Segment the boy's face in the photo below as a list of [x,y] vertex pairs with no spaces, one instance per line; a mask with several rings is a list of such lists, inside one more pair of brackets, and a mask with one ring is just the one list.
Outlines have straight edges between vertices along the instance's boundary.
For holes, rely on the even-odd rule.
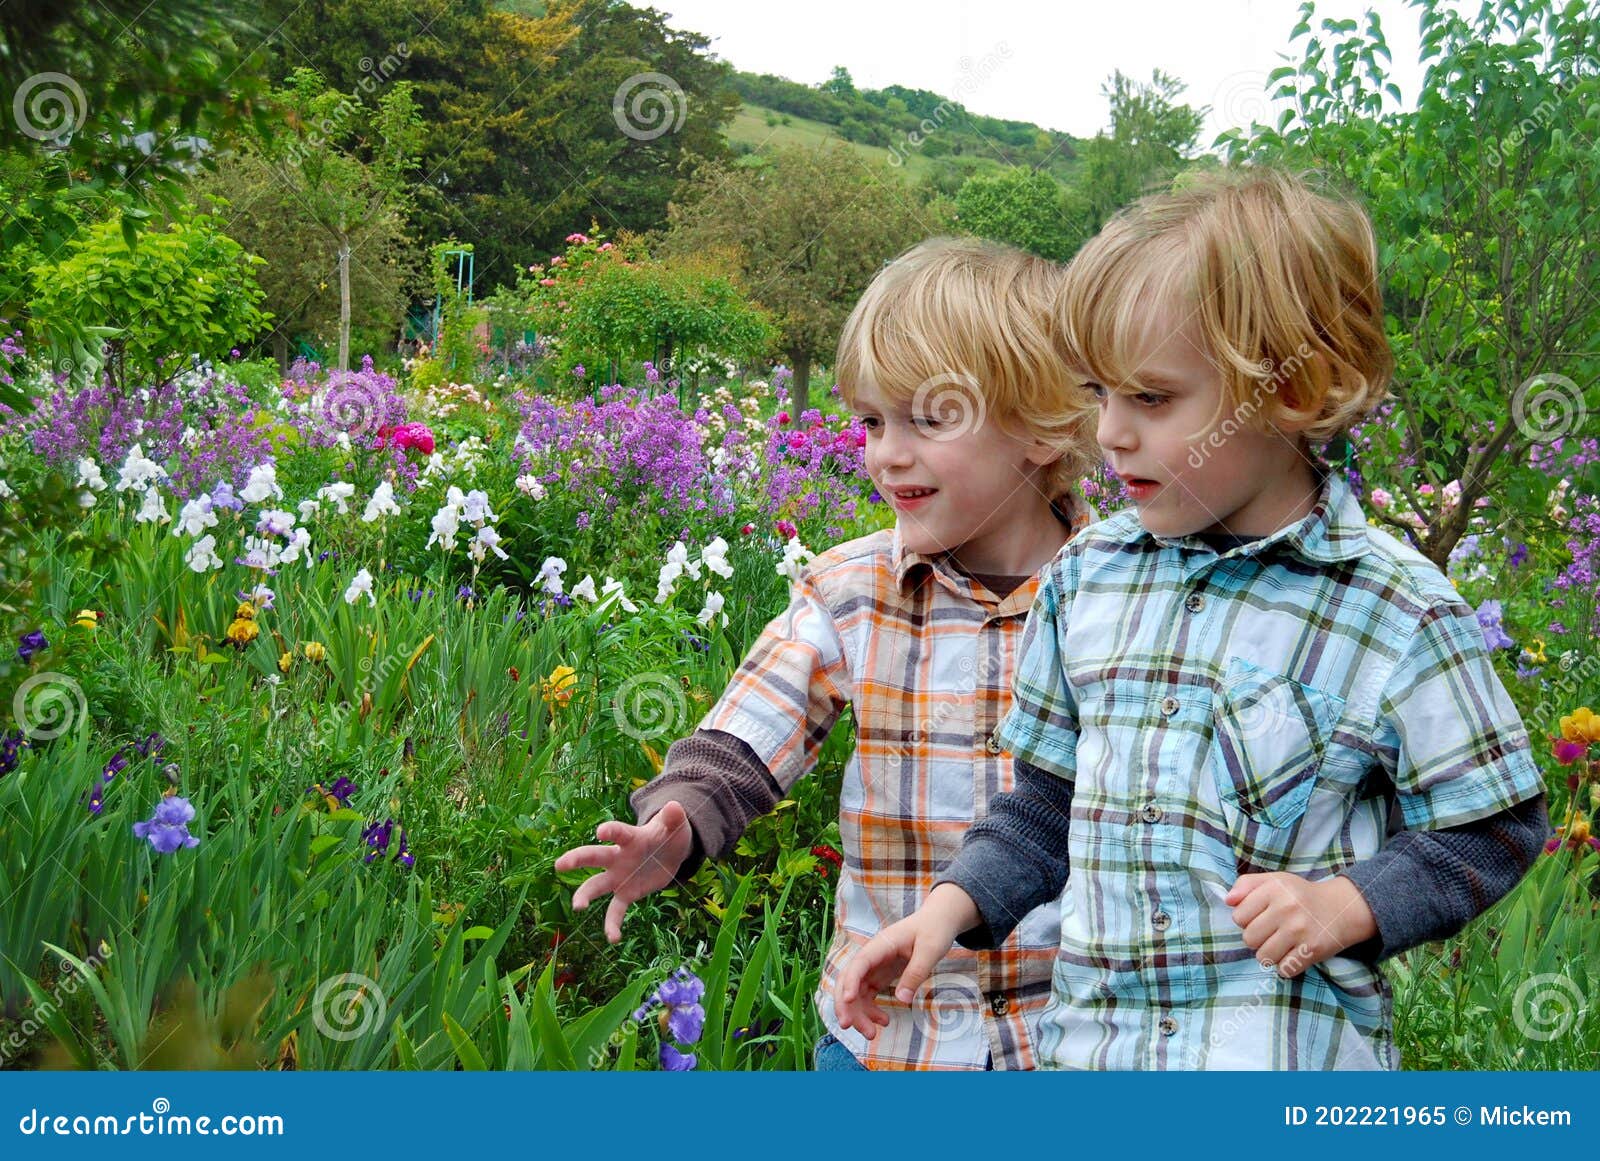
[[1310,513],[1315,503],[1315,477],[1310,454],[1292,430],[1261,430],[1258,414],[1272,401],[1267,388],[1236,408],[1226,399],[1223,378],[1178,310],[1166,309],[1153,312],[1145,341],[1136,360],[1137,389],[1116,392],[1098,384],[1090,386],[1100,403],[1097,437],[1110,468],[1125,482],[1146,530],[1164,537],[1223,532],[1251,536],[1267,535]]
[[952,376],[933,381],[908,401],[892,400],[873,387],[863,386],[855,391],[854,409],[866,428],[865,466],[882,498],[894,508],[905,549],[928,555],[951,551],[968,571],[1023,575],[1036,571],[1058,550],[1066,535],[1039,486],[1043,467],[1057,458],[1046,443],[1013,435],[988,415],[981,395],[971,385]]

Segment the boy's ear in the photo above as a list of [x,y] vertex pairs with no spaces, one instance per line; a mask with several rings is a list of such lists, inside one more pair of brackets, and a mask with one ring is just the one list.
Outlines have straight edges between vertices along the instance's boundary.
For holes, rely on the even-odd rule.
[[1044,440],[1035,439],[1028,441],[1028,448],[1026,455],[1028,462],[1040,467],[1046,467],[1060,459],[1065,453],[1067,449],[1065,444],[1056,445]]

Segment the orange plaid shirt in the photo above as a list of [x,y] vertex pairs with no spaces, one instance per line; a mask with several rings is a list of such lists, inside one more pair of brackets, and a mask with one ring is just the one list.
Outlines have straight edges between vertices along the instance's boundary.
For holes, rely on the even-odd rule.
[[[794,586],[789,607],[768,625],[700,728],[724,731],[743,739],[761,758],[785,793],[814,767],[820,747],[847,705],[853,711],[857,742],[844,770],[840,820],[844,860],[837,886],[834,933],[815,998],[825,1025],[870,1069],[984,1069],[1026,1069],[1034,1067],[1034,1028],[1048,1000],[1059,937],[1057,908],[1045,905],[1030,913],[998,950],[974,952],[955,946],[909,1006],[881,997],[891,1023],[872,1041],[838,1023],[831,996],[845,959],[883,927],[910,914],[925,900],[940,870],[954,858],[971,823],[984,817],[991,797],[1013,789],[1012,763],[993,735],[1011,707],[1011,682],[1023,628],[1038,588],[1037,575],[1001,600],[980,583],[954,570],[946,559],[905,551],[897,527],[851,541],[819,554]],[[1074,534],[1091,520],[1087,506],[1078,501],[1067,515]]]

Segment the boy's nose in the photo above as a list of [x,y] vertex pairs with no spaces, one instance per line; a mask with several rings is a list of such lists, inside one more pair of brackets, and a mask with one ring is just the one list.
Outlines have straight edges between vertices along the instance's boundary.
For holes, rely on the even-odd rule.
[[1130,421],[1129,408],[1119,396],[1112,394],[1102,405],[1098,419],[1096,438],[1102,449],[1108,452],[1128,452],[1136,449],[1137,443],[1133,425]]
[[898,425],[887,423],[881,435],[875,442],[875,447],[868,450],[875,453],[872,458],[879,464],[886,466],[904,467],[912,462],[912,442],[907,434],[897,429]]

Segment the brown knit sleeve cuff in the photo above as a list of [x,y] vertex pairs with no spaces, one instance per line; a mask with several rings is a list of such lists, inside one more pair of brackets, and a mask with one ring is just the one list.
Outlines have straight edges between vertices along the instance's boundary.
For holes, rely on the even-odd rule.
[[782,791],[759,755],[742,739],[725,731],[702,729],[670,746],[660,775],[632,795],[630,802],[640,826],[654,816],[668,801],[679,801],[688,817],[693,837],[691,852],[675,875],[675,882],[685,883],[698,869],[705,858],[722,858],[729,854],[750,822],[771,810],[782,799]]

